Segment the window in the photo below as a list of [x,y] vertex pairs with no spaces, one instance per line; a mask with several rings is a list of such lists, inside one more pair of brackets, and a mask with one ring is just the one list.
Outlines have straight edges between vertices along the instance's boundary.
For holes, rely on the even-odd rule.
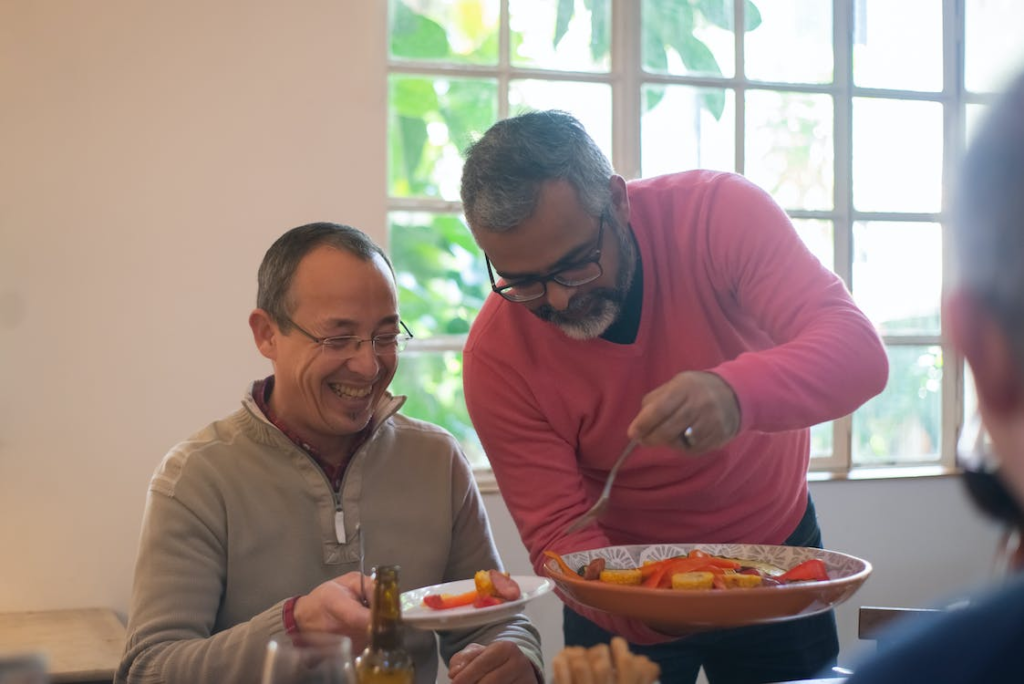
[[486,459],[472,429],[462,395],[460,350],[471,322],[489,291],[483,260],[461,216],[458,194],[462,150],[494,122],[527,109],[560,108],[577,115],[627,179],[698,167],[740,172],[771,193],[787,211],[810,250],[848,284],[854,297],[882,333],[890,360],[890,381],[885,391],[848,417],[812,428],[812,469],[841,472],[905,465],[951,466],[963,399],[963,370],[941,338],[940,299],[944,279],[943,226],[947,201],[942,191],[965,139],[990,97],[1024,60],[1024,46],[1014,30],[1024,22],[1024,3],[1012,0],[615,0],[389,0],[389,242],[398,277],[402,313],[417,335],[403,359],[394,389],[409,396],[407,413],[444,425],[462,441],[475,465],[486,469]]

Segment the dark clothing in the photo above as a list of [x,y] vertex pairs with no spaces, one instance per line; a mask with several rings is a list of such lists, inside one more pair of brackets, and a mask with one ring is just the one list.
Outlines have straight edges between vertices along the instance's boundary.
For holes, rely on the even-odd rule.
[[[710,684],[757,684],[809,678],[836,664],[839,647],[834,612],[829,611],[818,615],[775,624],[737,628],[700,633],[676,641],[648,646],[629,644],[633,652],[647,656],[661,667],[660,681],[664,684],[685,684],[694,682],[702,665]],[[567,607],[563,607],[565,644],[589,647],[599,643],[609,643],[613,635]],[[785,545],[821,548],[821,534],[812,500],[808,497],[807,509],[796,529],[785,541]]]
[[936,621],[929,621],[925,624],[906,623],[894,628],[889,636],[880,642],[887,644],[870,658],[856,666],[848,684],[902,684],[908,682],[926,682],[930,684],[992,684],[1024,681],[1024,577],[1015,577],[1007,585],[980,598],[965,608],[951,610]]

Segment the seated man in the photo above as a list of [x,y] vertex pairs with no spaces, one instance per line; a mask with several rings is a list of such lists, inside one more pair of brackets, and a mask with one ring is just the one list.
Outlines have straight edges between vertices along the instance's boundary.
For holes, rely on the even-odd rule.
[[960,609],[894,636],[882,654],[858,667],[849,684],[883,684],[926,681],[930,684],[1017,682],[1024,678],[1024,583],[1021,541],[1024,530],[1024,268],[1024,123],[1024,73],[995,106],[977,136],[960,170],[952,227],[957,283],[945,296],[943,318],[954,345],[972,367],[980,416],[964,426],[959,452],[968,491],[982,510],[1000,520],[1007,529],[1007,566],[1016,570],[1004,586]]
[[[385,253],[362,232],[346,226],[320,222],[289,230],[270,247],[259,269],[257,307],[248,318],[258,350],[273,363],[274,375],[253,383],[236,412],[215,422],[171,449],[150,482],[128,621],[126,649],[115,682],[219,683],[258,682],[268,639],[279,632],[337,632],[351,637],[356,655],[366,644],[369,617],[358,574],[360,535],[365,546],[365,566],[399,564],[404,589],[472,577],[477,570],[502,567],[469,465],[453,437],[440,428],[398,414],[404,400],[387,392],[408,334],[399,317],[394,276]],[[494,625],[440,633],[440,648],[455,682],[538,682],[541,669],[539,636],[527,619],[520,615]],[[417,683],[434,682],[438,668],[434,633],[406,629],[405,646],[414,658]]]

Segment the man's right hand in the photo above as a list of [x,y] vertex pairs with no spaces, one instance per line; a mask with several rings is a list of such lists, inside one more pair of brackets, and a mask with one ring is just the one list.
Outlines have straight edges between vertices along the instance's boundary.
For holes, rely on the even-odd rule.
[[[321,584],[308,594],[300,597],[294,605],[294,618],[300,632],[325,632],[341,634],[351,638],[353,655],[360,653],[368,644],[369,609],[362,604],[360,573],[351,572]],[[373,582],[372,578],[365,578],[366,588],[372,587]]]

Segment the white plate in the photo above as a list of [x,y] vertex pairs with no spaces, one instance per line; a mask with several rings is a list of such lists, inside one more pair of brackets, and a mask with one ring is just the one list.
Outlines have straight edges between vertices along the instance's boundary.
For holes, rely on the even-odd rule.
[[521,590],[521,597],[517,600],[481,608],[466,606],[441,610],[432,609],[423,604],[423,598],[429,594],[461,594],[475,589],[475,583],[472,578],[424,587],[401,593],[402,618],[405,624],[424,630],[446,630],[470,628],[506,619],[521,611],[527,602],[547,593],[553,588],[553,582],[545,578],[527,575],[513,575],[512,579],[516,581]]

